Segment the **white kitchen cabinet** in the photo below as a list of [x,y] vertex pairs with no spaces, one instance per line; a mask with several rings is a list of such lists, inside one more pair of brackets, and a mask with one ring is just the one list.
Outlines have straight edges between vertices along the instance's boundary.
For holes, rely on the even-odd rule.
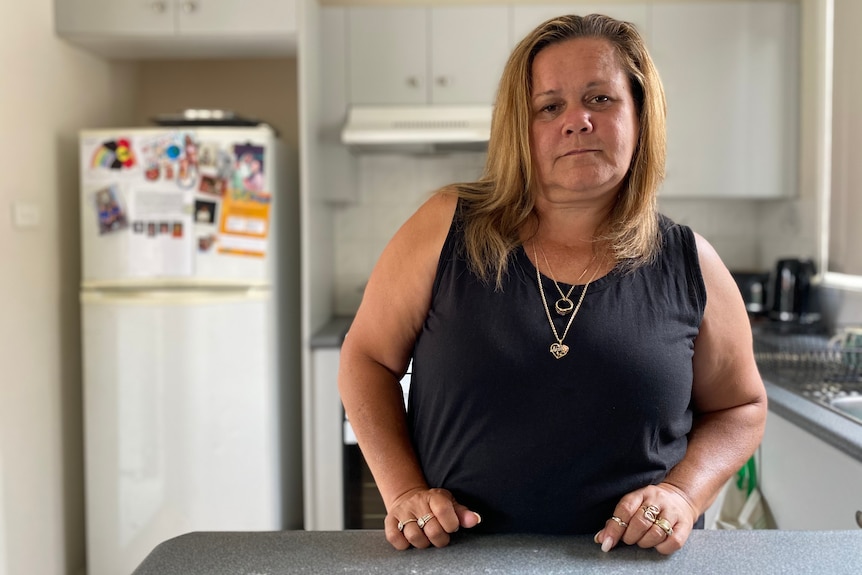
[[113,58],[266,56],[287,55],[295,52],[296,34],[296,0],[55,0],[56,28],[58,35],[88,48],[102,55]]
[[510,9],[505,5],[402,7],[385,6],[351,7],[348,13],[348,35],[349,101],[353,104],[377,105],[472,104],[491,104],[509,51]]
[[829,530],[858,529],[856,514],[862,507],[862,462],[847,455],[782,417],[770,412],[761,448],[760,486],[766,502],[779,529],[800,530]]
[[174,0],[177,15],[176,24],[176,33],[185,35],[192,34],[287,34],[296,32],[296,0]]
[[661,192],[663,197],[718,197],[773,198],[794,195],[797,187],[799,36],[799,2],[792,0],[748,1],[735,2],[652,2],[648,36],[651,52],[663,82],[668,103],[667,137],[668,141],[666,180]]

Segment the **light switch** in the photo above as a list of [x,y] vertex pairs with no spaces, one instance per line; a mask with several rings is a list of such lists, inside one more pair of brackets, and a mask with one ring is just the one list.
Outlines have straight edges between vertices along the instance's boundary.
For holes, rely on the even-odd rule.
[[39,226],[41,222],[41,211],[38,204],[31,202],[20,201],[13,203],[12,208],[14,225],[19,228],[34,228]]

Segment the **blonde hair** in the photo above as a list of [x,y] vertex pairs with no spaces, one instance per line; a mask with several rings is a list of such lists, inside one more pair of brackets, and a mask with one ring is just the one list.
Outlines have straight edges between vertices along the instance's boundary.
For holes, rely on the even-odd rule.
[[628,75],[639,118],[639,138],[626,179],[600,236],[608,241],[618,266],[631,269],[652,261],[660,249],[657,210],[657,192],[664,175],[666,149],[665,136],[666,107],[664,93],[657,71],[640,35],[632,24],[596,14],[586,16],[568,15],[550,19],[536,28],[521,41],[509,57],[500,82],[493,114],[487,159],[482,177],[478,181],[456,184],[449,189],[463,199],[463,209],[466,255],[475,273],[486,282],[493,277],[499,290],[513,250],[520,245],[519,231],[533,212],[535,176],[531,158],[530,142],[532,65],[537,54],[550,45],[577,38],[590,37],[605,39],[615,48],[621,65]]

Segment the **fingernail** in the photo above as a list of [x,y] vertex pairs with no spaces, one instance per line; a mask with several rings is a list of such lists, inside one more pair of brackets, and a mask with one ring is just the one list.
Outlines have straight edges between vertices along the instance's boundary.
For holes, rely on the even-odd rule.
[[482,519],[480,515],[478,513],[474,512],[473,513],[477,519],[477,524],[481,523]]
[[607,552],[611,549],[613,545],[613,541],[612,537],[609,536],[604,539],[601,548],[603,552]]
[[601,532],[601,530],[594,535],[594,541],[597,545],[598,544],[600,543],[599,539],[599,535]]

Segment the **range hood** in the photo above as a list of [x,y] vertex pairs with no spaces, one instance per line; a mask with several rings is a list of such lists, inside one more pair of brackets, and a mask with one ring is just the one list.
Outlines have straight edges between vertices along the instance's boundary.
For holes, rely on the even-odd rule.
[[372,151],[376,149],[439,149],[463,147],[467,149],[482,149],[486,147],[489,138],[493,106],[459,106],[429,105],[425,106],[353,106],[348,111],[348,116],[341,135],[342,142],[347,145],[360,147]]

